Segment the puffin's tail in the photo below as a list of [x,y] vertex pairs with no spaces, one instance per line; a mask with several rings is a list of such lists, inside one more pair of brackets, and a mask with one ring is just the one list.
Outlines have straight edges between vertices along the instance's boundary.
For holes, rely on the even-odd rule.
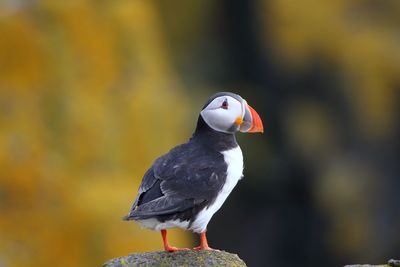
[[136,210],[131,210],[129,214],[123,217],[122,220],[128,221],[133,220],[143,219],[141,215],[140,217],[140,214],[137,213]]
[[127,221],[134,220],[134,219],[132,216],[131,217],[129,213],[128,215],[127,215],[123,217],[122,216],[122,220]]
[[128,221],[130,220],[134,220],[138,219],[137,215],[135,211],[136,210],[139,199],[140,194],[135,200],[134,203],[133,203],[131,208],[129,214],[123,217],[122,220]]

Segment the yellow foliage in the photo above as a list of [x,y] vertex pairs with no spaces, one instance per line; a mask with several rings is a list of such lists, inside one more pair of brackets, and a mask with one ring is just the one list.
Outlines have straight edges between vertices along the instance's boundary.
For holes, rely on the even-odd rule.
[[272,42],[279,57],[289,65],[296,66],[300,68],[306,66],[315,55],[323,57],[333,64],[338,66],[347,83],[348,89],[346,93],[354,105],[360,126],[371,138],[383,138],[390,131],[396,120],[396,108],[395,100],[398,93],[395,84],[400,83],[400,54],[396,52],[400,44],[397,34],[398,26],[400,22],[399,15],[400,7],[397,1],[387,1],[378,5],[388,12],[377,12],[374,3],[366,1],[355,1],[333,0],[327,1],[307,0],[300,3],[292,0],[261,1],[264,8],[260,9],[260,15],[273,36]]
[[[0,262],[8,266],[98,266],[107,259],[134,251],[161,249],[161,239],[158,233],[142,229],[133,222],[125,222],[120,219],[128,212],[143,174],[155,158],[186,138],[191,130],[180,127],[186,119],[185,110],[186,106],[179,82],[165,50],[164,38],[160,31],[159,14],[151,1],[115,1],[99,4],[95,1],[40,1],[29,6],[11,7],[4,4],[0,17],[0,158]],[[189,245],[188,236],[181,231],[174,231],[171,241],[182,246]]]

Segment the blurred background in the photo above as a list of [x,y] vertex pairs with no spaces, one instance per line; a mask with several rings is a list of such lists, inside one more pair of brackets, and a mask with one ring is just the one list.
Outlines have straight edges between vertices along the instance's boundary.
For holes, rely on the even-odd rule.
[[[250,266],[337,266],[353,263],[382,263],[399,256],[400,238],[399,116],[400,112],[400,2],[396,0],[309,0],[227,1],[74,0],[64,1],[40,0],[0,0],[0,266],[99,266],[108,259],[133,252],[163,249],[160,234],[142,229],[134,223],[120,220],[130,208],[143,174],[156,157],[189,138],[195,126],[199,110],[210,95],[218,91],[233,91],[243,96],[261,115],[266,131],[263,135],[238,135],[245,159],[245,177],[210,223],[208,235],[210,246],[239,254]],[[195,246],[196,236],[188,232],[173,230],[170,236],[173,244],[179,246]]]

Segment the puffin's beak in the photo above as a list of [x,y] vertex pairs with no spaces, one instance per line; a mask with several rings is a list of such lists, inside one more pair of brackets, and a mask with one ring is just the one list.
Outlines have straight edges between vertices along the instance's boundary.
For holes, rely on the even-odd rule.
[[259,132],[263,133],[263,124],[259,115],[253,108],[244,101],[244,107],[245,111],[243,119],[243,121],[240,126],[240,131],[243,132],[255,133]]

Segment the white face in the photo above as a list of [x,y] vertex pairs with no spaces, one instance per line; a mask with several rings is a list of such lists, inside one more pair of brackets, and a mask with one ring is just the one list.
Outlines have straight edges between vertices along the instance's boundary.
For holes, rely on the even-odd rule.
[[213,129],[220,132],[232,133],[239,130],[239,125],[235,123],[238,118],[243,119],[245,112],[245,105],[246,101],[241,102],[234,98],[230,96],[221,96],[216,98],[202,110],[200,114],[206,123]]

